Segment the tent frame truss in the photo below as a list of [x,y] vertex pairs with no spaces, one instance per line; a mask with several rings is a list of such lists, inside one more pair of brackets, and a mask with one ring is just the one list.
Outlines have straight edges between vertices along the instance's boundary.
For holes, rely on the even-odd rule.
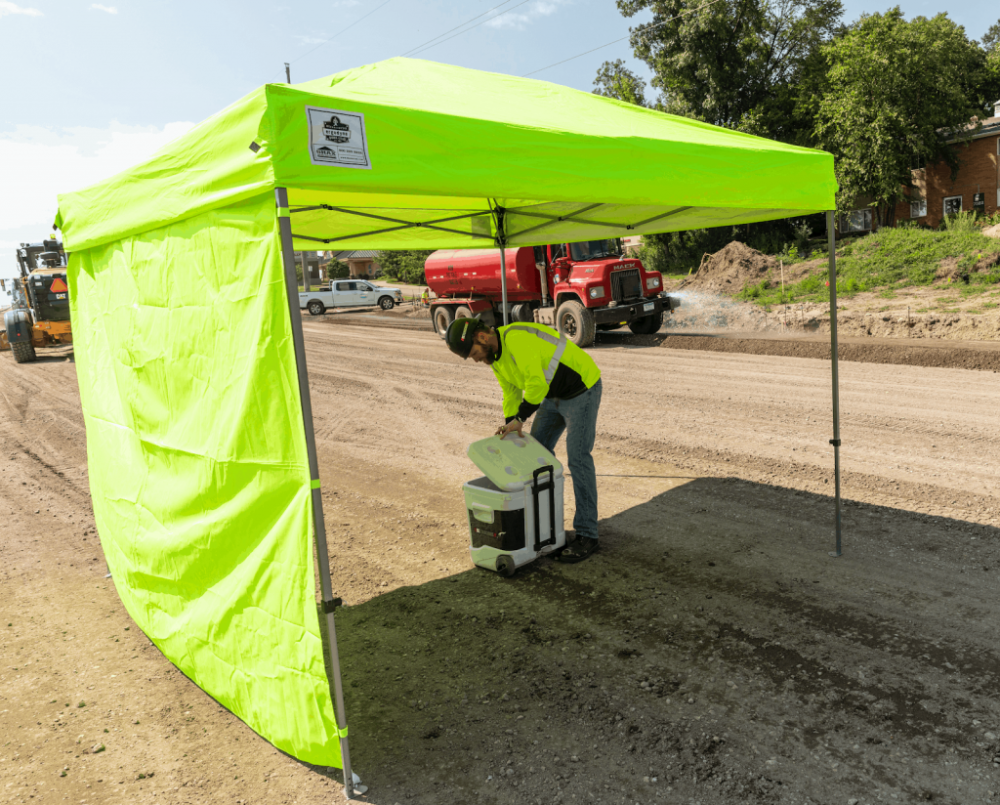
[[413,222],[324,204],[314,206],[291,208],[289,213],[298,213],[319,210],[331,211],[399,224],[399,226],[349,235],[329,238],[320,238],[295,234],[293,238],[329,244],[338,241],[364,237],[412,228],[425,228],[468,237],[488,239],[492,240],[494,236],[475,233],[468,233],[436,225],[436,224],[490,215],[489,211],[483,211],[438,219],[426,222]]

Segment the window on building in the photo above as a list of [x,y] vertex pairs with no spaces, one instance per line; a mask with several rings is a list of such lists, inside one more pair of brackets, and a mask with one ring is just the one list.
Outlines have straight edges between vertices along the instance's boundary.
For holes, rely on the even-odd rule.
[[953,215],[962,212],[962,196],[945,197],[943,204],[943,215]]
[[872,227],[872,211],[868,209],[851,211],[845,214],[842,219],[842,231],[846,233],[853,232],[861,232],[870,231]]
[[927,204],[926,200],[918,200],[910,202],[911,214],[911,219],[919,218],[927,216]]
[[921,170],[925,169],[926,165],[926,161],[924,156],[915,154],[911,158],[911,163],[910,168],[914,171]]

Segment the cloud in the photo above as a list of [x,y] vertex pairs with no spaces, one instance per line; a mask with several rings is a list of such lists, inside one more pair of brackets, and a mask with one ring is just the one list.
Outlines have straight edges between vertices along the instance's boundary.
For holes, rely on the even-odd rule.
[[19,124],[12,132],[0,133],[0,173],[4,178],[4,192],[0,194],[0,275],[9,275],[10,251],[19,243],[37,241],[48,235],[57,210],[57,195],[86,187],[147,159],[166,144],[191,129],[195,124],[188,122],[169,123],[161,128],[154,126],[125,126],[115,122],[104,129],[81,127],[61,128]]
[[0,16],[20,14],[21,15],[39,17],[43,16],[42,12],[33,8],[24,8],[19,6],[15,3],[4,0],[0,0]]
[[327,41],[326,37],[322,35],[317,36],[315,35],[296,35],[295,38],[299,40],[301,44],[309,45],[310,44],[318,44]]
[[494,28],[509,28],[522,30],[540,18],[549,16],[555,13],[560,7],[568,4],[569,0],[535,0],[537,1],[527,6],[523,12],[515,13],[505,13],[499,12],[492,18],[487,21],[486,26]]
[[119,12],[116,7],[105,6],[100,4],[95,3],[90,5],[90,9],[102,11],[109,14],[115,15]]

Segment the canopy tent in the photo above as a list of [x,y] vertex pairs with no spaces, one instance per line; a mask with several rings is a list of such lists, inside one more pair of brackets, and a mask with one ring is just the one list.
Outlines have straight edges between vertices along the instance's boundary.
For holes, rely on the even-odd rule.
[[[120,595],[133,618],[177,666],[273,744],[306,761],[343,767],[349,794],[351,781],[328,564],[293,249],[417,249],[528,245],[736,224],[826,212],[831,223],[836,188],[831,155],[758,138],[547,83],[415,60],[393,59],[298,85],[265,85],[196,127],[144,163],[83,191],[60,196],[58,222],[71,255],[69,272],[78,372],[87,431],[91,485],[99,534]],[[315,614],[310,536],[315,536],[330,652],[325,670],[319,621]],[[839,448],[834,347],[834,445]],[[837,449],[837,551],[840,546],[839,453]],[[831,298],[835,287],[831,227]]]

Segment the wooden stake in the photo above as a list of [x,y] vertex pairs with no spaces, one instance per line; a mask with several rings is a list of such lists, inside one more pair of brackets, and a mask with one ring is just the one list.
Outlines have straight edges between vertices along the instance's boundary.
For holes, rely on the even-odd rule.
[[783,261],[779,261],[779,265],[781,273],[781,292],[783,304],[783,322],[782,331],[787,324],[787,315],[787,305],[784,304],[784,292],[783,269]]

